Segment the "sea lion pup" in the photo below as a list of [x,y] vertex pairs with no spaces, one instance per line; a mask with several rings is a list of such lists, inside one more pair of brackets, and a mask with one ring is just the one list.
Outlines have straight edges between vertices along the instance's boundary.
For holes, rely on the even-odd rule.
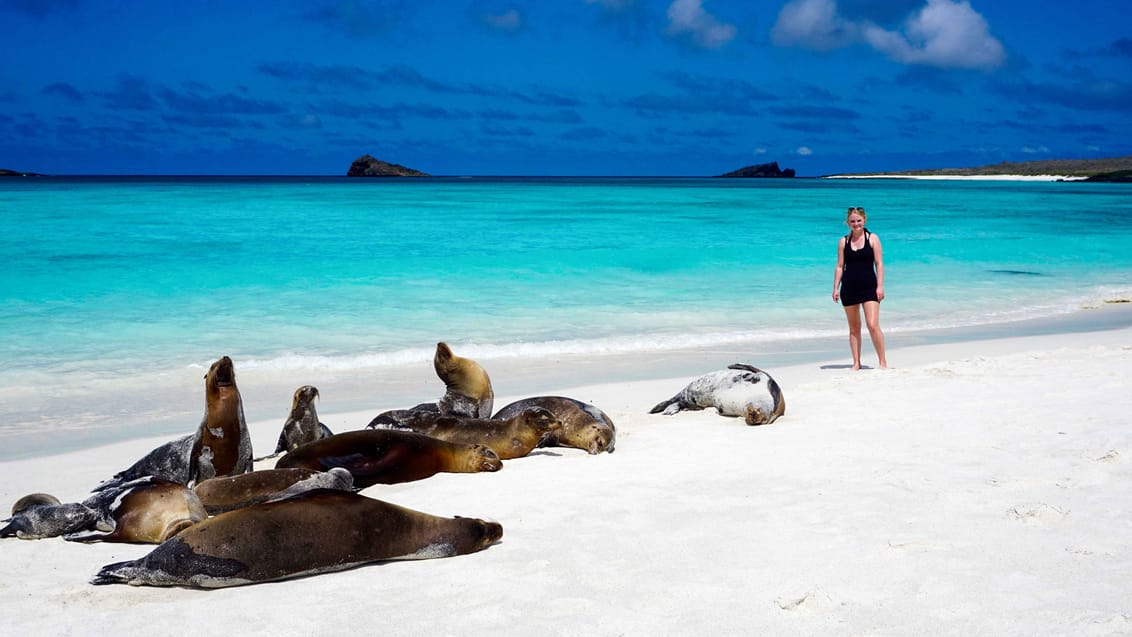
[[319,421],[314,402],[319,395],[318,389],[310,385],[305,385],[298,388],[294,393],[291,409],[281,431],[275,450],[273,454],[253,459],[257,461],[274,458],[303,444],[331,436],[332,431]]
[[[451,442],[486,445],[502,460],[518,458],[527,455],[536,448],[555,444],[562,430],[562,422],[550,411],[540,407],[528,407],[510,419],[462,418],[427,412],[416,412],[416,417],[407,419],[403,425],[406,429]],[[371,423],[371,427],[382,427]]]
[[494,395],[490,379],[486,371],[475,361],[455,355],[446,343],[438,342],[434,359],[434,366],[437,376],[446,384],[446,392],[437,405],[441,414],[472,418],[489,418],[492,412]]
[[205,377],[206,411],[196,432],[157,447],[131,466],[96,487],[95,491],[117,487],[140,477],[151,476],[185,485],[213,477],[243,473],[252,470],[252,453],[251,442],[244,416],[241,398],[236,384],[233,362],[227,355],[213,363]]
[[335,467],[326,472],[297,468],[260,470],[234,476],[217,477],[198,483],[193,489],[209,514],[213,515],[263,502],[291,497],[300,493],[317,489],[353,490],[353,477],[345,468]]
[[[48,494],[36,493],[21,498],[13,505],[10,518],[0,521],[0,537],[16,537],[22,539],[38,539],[57,536],[93,528],[103,519],[98,511],[81,503],[61,503],[59,499]],[[110,527],[104,524],[104,528]]]
[[770,424],[785,413],[785,399],[779,386],[767,372],[749,365],[736,363],[723,370],[706,374],[695,379],[673,397],[654,406],[649,413],[661,413],[671,415],[683,410],[699,410],[713,406],[722,416],[742,417],[748,425]]
[[472,553],[488,547],[503,537],[501,524],[472,518],[435,516],[349,492],[317,489],[285,500],[259,504],[224,513],[190,527],[141,558],[104,566],[91,581],[96,585],[122,583],[137,585],[213,588],[250,584],[342,570],[378,561],[438,558]]
[[514,417],[516,413],[531,407],[540,407],[550,411],[564,424],[555,444],[559,446],[583,449],[592,454],[598,454],[604,451],[611,453],[615,450],[616,434],[614,423],[602,410],[591,404],[562,396],[542,396],[523,399],[512,403],[502,408],[494,415],[492,419],[506,419]]
[[206,510],[198,496],[185,485],[147,476],[133,481],[118,489],[100,491],[83,503],[102,514],[103,520],[109,522],[109,528],[104,527],[66,534],[63,538],[69,541],[88,542],[111,542],[159,544],[181,531],[208,517]]
[[392,484],[423,479],[440,472],[467,473],[499,471],[503,464],[496,454],[484,445],[449,442],[414,432],[388,429],[366,429],[340,433],[327,438],[303,445],[281,457],[276,464],[276,468],[303,468],[326,472],[334,467],[342,467],[352,474],[356,489],[363,489],[376,484]]

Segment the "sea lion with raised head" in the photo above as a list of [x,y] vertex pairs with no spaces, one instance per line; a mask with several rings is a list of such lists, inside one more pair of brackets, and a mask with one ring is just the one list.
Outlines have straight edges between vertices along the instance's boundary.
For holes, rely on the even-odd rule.
[[193,489],[209,514],[213,515],[263,502],[290,497],[306,491],[318,489],[353,490],[353,477],[345,468],[335,467],[327,471],[320,471],[298,468],[260,470],[234,476],[217,477],[197,483]]
[[290,451],[303,444],[331,436],[332,432],[328,427],[319,421],[314,402],[319,395],[318,389],[311,385],[305,385],[300,387],[294,392],[291,409],[288,416],[283,425],[275,450],[271,455],[255,458],[254,461],[258,461],[273,458],[285,452]]
[[[562,423],[551,411],[540,407],[528,407],[509,419],[462,418],[430,412],[416,412],[415,417],[407,418],[399,425],[392,425],[451,442],[485,445],[497,454],[500,459],[505,460],[526,456],[536,448],[555,444],[562,430]],[[371,427],[377,428],[383,425],[371,423]]]
[[213,588],[242,585],[343,570],[377,561],[437,558],[466,554],[484,549],[502,538],[501,524],[472,518],[435,516],[349,492],[317,490],[283,500],[259,504],[224,513],[186,529],[139,559],[107,565],[93,578],[92,583]]
[[553,445],[582,449],[591,454],[598,454],[604,451],[613,453],[616,442],[616,430],[612,419],[596,406],[572,398],[557,396],[541,396],[518,400],[502,408],[494,415],[492,419],[507,419],[530,407],[540,407],[551,411],[562,423],[562,429]]
[[330,437],[303,445],[281,457],[276,464],[276,468],[303,468],[326,472],[335,467],[342,467],[352,474],[356,488],[363,489],[376,484],[392,484],[424,479],[440,472],[467,473],[499,471],[503,463],[492,450],[483,445],[450,442],[409,431],[382,429],[366,429],[340,433]]
[[743,418],[748,425],[770,424],[785,413],[785,400],[779,385],[767,372],[749,365],[736,363],[723,370],[706,374],[693,380],[675,396],[654,406],[649,413],[661,413],[671,415],[683,410],[699,410],[714,407],[719,415]]
[[445,342],[438,342],[434,359],[434,368],[437,375],[445,384],[446,392],[437,405],[441,414],[472,418],[491,418],[494,395],[490,379],[483,367],[471,359],[457,356]]
[[241,398],[236,384],[233,362],[227,355],[213,363],[205,377],[206,410],[203,419],[195,432],[157,447],[128,468],[116,474],[96,487],[95,491],[117,487],[141,477],[150,476],[189,486],[198,481],[221,475],[234,475],[252,470],[252,447],[243,412]]

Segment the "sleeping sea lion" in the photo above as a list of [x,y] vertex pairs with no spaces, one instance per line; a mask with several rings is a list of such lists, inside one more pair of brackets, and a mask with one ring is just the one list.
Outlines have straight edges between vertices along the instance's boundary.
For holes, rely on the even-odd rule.
[[562,429],[562,424],[550,410],[539,407],[528,407],[510,419],[461,418],[428,412],[417,412],[415,417],[405,419],[403,428],[447,441],[471,444],[482,444],[491,449],[502,460],[524,457],[536,448],[551,445],[557,441]]
[[456,356],[445,342],[438,342],[434,359],[434,366],[437,376],[446,384],[446,392],[437,405],[441,414],[472,418],[489,418],[492,412],[494,395],[490,379],[486,371],[473,360]]
[[661,413],[671,415],[683,410],[699,410],[713,406],[723,416],[742,417],[748,425],[770,424],[785,413],[785,399],[779,386],[767,372],[749,365],[739,363],[730,365],[727,369],[703,375],[693,380],[675,396],[654,406],[649,413]]
[[441,472],[466,473],[499,471],[503,464],[495,453],[483,445],[448,442],[409,431],[381,429],[368,429],[340,433],[302,446],[282,456],[276,463],[276,468],[303,468],[326,472],[335,466],[345,468],[352,474],[356,488],[363,489],[376,484],[392,484],[423,479]]
[[[81,503],[61,503],[59,499],[48,494],[38,493],[25,496],[14,504],[9,518],[0,522],[0,537],[17,537],[21,539],[38,539],[58,536],[94,528],[103,519],[98,511]],[[109,525],[104,523],[102,528],[109,529]]]
[[90,542],[161,543],[182,530],[208,517],[206,510],[197,495],[185,485],[151,477],[144,477],[128,483],[119,489],[100,491],[83,503],[100,512],[104,520],[110,521],[109,528],[98,528],[66,534],[63,538],[69,541]]
[[193,489],[209,514],[213,515],[267,501],[286,498],[307,491],[320,489],[353,490],[353,478],[346,469],[335,467],[326,472],[296,468],[260,470],[234,476],[217,477],[198,483]]
[[141,559],[105,565],[91,581],[95,585],[119,583],[138,585],[214,588],[263,582],[342,570],[377,561],[444,557],[471,553],[485,548],[502,538],[502,527],[497,523],[463,517],[447,518],[416,511],[349,492],[317,490],[279,501],[259,504],[224,513],[189,528],[159,546]]
[[314,401],[319,395],[318,389],[310,385],[305,385],[298,388],[294,393],[291,409],[282,429],[274,452],[270,455],[253,459],[258,461],[276,457],[282,453],[292,450],[302,444],[328,437],[334,434],[326,426],[320,422],[315,408]]
[[616,431],[612,420],[602,410],[591,404],[562,396],[543,396],[523,399],[505,406],[494,415],[493,419],[504,419],[511,418],[520,411],[532,407],[541,407],[550,411],[564,424],[555,445],[582,449],[593,455],[605,451],[612,453],[615,449]]
[[225,356],[213,363],[205,377],[206,410],[203,419],[195,432],[157,447],[131,466],[95,487],[95,491],[117,487],[140,477],[151,476],[185,485],[220,475],[232,475],[252,470],[251,443],[244,417],[241,399],[235,380],[234,368],[231,358]]

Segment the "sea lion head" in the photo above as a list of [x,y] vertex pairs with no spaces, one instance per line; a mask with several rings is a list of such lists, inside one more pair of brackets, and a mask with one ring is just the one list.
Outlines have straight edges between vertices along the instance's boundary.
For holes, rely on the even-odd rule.
[[49,505],[60,505],[61,501],[56,497],[52,495],[44,493],[33,493],[22,497],[13,504],[10,515],[14,516],[36,506]]
[[503,464],[500,458],[493,450],[486,446],[481,444],[474,444],[467,455],[467,467],[469,472],[494,472],[500,470]]
[[558,443],[564,424],[553,412],[542,407],[534,406],[525,409],[520,413],[519,417],[524,425],[541,433],[541,438],[536,447],[552,446]]
[[206,391],[209,396],[218,396],[236,391],[236,383],[235,378],[234,365],[230,357],[223,356],[212,364],[209,370],[205,376],[206,386]]
[[455,355],[449,345],[443,342],[438,342],[434,359],[434,368],[438,377],[445,383],[448,388],[460,390],[464,395],[477,398],[491,392],[491,385],[489,377],[483,367],[473,360]]
[[292,411],[305,407],[312,407],[314,400],[319,397],[319,392],[317,388],[311,385],[304,385],[296,389],[293,396]]

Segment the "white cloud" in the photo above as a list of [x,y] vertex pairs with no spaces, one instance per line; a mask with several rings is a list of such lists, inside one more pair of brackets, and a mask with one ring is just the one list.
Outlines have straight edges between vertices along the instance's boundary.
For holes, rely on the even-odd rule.
[[772,40],[776,44],[822,50],[830,50],[862,42],[900,63],[927,65],[948,68],[993,68],[1002,64],[1006,57],[1004,47],[991,33],[984,17],[973,9],[967,0],[927,0],[924,6],[911,15],[900,30],[887,30],[867,20],[850,21],[840,14],[836,0],[791,0],[781,10],[771,32]]
[[814,154],[811,148],[805,146],[801,146],[796,150],[796,154],[803,156],[808,156]]
[[781,45],[793,45],[820,50],[828,50],[849,45],[857,40],[859,30],[857,24],[840,17],[835,0],[791,0],[781,10],[771,32],[772,42]]
[[735,37],[737,30],[733,25],[723,23],[704,10],[701,0],[674,0],[670,5],[667,11],[669,21],[668,32],[673,35],[687,35],[700,46],[707,48],[718,48],[731,40]]
[[517,9],[512,8],[500,14],[487,14],[483,15],[484,22],[491,28],[507,32],[517,32],[522,26],[522,16]]
[[902,32],[885,30],[870,24],[863,29],[865,41],[872,47],[899,62],[910,64],[922,64],[941,67],[977,68],[991,68],[1001,65],[1005,59],[1005,52],[1001,43],[991,35],[985,17],[973,10],[967,0],[928,0],[926,6],[908,20]]

